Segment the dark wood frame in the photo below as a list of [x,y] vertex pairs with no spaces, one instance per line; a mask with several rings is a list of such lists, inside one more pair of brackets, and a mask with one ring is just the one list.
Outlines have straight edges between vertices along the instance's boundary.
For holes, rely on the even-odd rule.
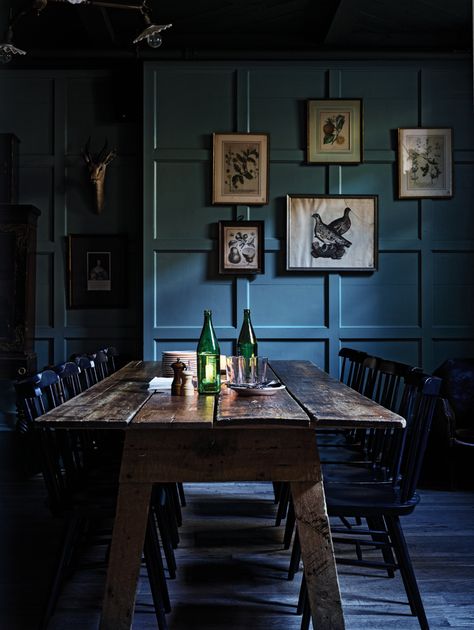
[[[218,230],[219,236],[218,242],[219,254],[219,274],[240,275],[259,274],[264,273],[264,221],[250,221],[220,221]],[[238,238],[238,233],[252,230],[256,231],[257,246],[255,255],[256,261],[252,267],[244,266],[233,265],[228,260],[227,249],[231,247],[227,242],[226,234],[231,230],[236,230],[236,253],[245,260],[242,250],[246,247],[244,239]]]
[[[378,195],[366,195],[350,194],[342,195],[296,194],[287,196],[287,222],[286,271],[341,272],[371,272],[376,271],[378,262]],[[325,215],[320,218],[327,224],[340,217],[349,200],[371,200],[373,204],[373,232],[370,239],[373,246],[372,258],[373,264],[369,266],[345,265],[332,262],[330,257],[325,258],[321,257],[321,261],[328,261],[327,263],[315,264],[302,266],[290,264],[292,238],[299,244],[306,243],[309,248],[314,249],[313,242],[309,242],[315,226],[312,222],[307,235],[292,235],[292,214],[297,211],[293,207],[292,201],[300,199],[307,201],[309,205],[317,200],[336,200],[341,201],[337,216],[331,216],[329,221]],[[351,242],[351,248],[353,244],[353,234],[343,232],[339,235]],[[360,208],[353,213],[351,221],[357,217],[357,222],[362,221]],[[306,210],[309,220],[318,210],[318,206]],[[363,246],[360,242],[359,247],[364,251]],[[308,236],[308,242],[303,241]],[[309,258],[310,263],[314,261]]]
[[[446,127],[422,127],[418,128],[398,128],[397,157],[397,167],[398,199],[447,199],[452,198],[454,193],[453,180],[453,132],[452,128]],[[407,192],[406,182],[403,176],[404,162],[404,158],[408,159],[403,147],[403,140],[409,131],[420,137],[428,137],[436,134],[445,136],[446,151],[443,157],[446,170],[446,187],[438,189],[440,194],[436,194],[436,188],[432,188],[428,185],[424,188],[419,187],[419,191]]]
[[[91,309],[112,308],[119,308],[127,306],[127,256],[126,247],[127,239],[125,235],[96,235],[72,234],[67,237],[68,275],[67,281],[68,285],[68,309],[75,309],[87,308]],[[106,290],[88,290],[87,263],[88,252],[103,252],[110,253],[111,267],[110,272],[110,288]]]
[[[228,205],[232,204],[249,205],[264,205],[268,203],[269,193],[269,134],[265,133],[213,133],[213,150],[212,203]],[[223,163],[223,147],[225,142],[255,143],[260,145],[259,160],[259,171],[260,184],[258,193],[252,193],[240,192],[228,193],[224,192],[224,187],[225,167]]]
[[[363,103],[361,98],[332,98],[330,99],[311,99],[307,101],[307,163],[312,164],[357,164],[363,162]],[[350,129],[350,139],[353,146],[350,151],[318,151],[317,145],[319,136],[318,134],[317,119],[318,110],[323,108],[331,110],[335,112],[344,108],[345,103],[347,108],[354,108],[358,109],[358,119],[352,121],[352,125]]]

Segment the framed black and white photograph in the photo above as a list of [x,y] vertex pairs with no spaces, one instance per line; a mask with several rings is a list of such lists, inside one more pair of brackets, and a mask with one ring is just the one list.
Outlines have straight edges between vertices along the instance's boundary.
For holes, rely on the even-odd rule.
[[287,195],[287,271],[374,271],[377,267],[377,239],[378,229],[377,224],[378,198],[375,194],[370,196],[354,195]]
[[68,235],[68,307],[72,309],[77,308],[114,308],[126,306],[127,286],[126,238],[121,235]]
[[219,204],[263,205],[268,203],[269,175],[269,134],[243,133],[213,133],[213,165],[212,204]]
[[398,195],[400,199],[427,198],[451,198],[453,194],[452,136],[452,130],[448,128],[407,128],[398,130]]
[[259,274],[264,272],[264,221],[219,221],[219,273],[239,275],[252,274]]
[[331,99],[309,100],[307,104],[307,163],[357,164],[363,161],[363,134],[362,99],[339,99]]

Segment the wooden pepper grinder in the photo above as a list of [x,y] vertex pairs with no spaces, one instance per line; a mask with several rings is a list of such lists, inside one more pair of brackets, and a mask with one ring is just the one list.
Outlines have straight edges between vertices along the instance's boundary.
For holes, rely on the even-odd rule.
[[194,376],[192,372],[186,370],[182,372],[182,383],[181,394],[184,396],[193,396],[194,394],[193,376]]
[[177,361],[171,364],[174,374],[174,376],[171,387],[171,395],[181,395],[182,391],[183,373],[186,368],[185,362],[182,362],[180,358],[177,358]]

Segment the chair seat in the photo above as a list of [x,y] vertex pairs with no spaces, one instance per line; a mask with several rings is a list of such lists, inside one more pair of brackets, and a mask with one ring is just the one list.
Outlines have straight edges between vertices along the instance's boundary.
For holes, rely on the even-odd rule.
[[328,512],[330,516],[367,516],[371,514],[378,515],[382,513],[400,516],[410,514],[419,502],[419,496],[415,493],[410,501],[402,503],[397,489],[390,485],[384,484],[364,483],[358,484],[326,483],[325,490]]
[[474,446],[474,429],[465,428],[467,429],[456,429],[454,437],[454,443],[459,445],[466,446]]
[[355,483],[383,483],[387,484],[392,482],[387,479],[386,471],[366,464],[362,465],[358,462],[353,463],[324,463],[323,461],[322,465],[324,484]]

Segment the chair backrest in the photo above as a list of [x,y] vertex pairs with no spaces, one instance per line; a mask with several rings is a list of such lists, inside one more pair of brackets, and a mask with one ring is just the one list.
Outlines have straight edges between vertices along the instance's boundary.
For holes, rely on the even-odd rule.
[[368,398],[373,398],[380,364],[381,360],[377,357],[371,356],[366,356],[362,363],[359,373],[358,381],[354,384],[354,388]]
[[114,373],[117,369],[117,358],[119,354],[116,348],[112,346],[103,349],[107,356],[109,365],[109,373]]
[[443,381],[441,393],[442,397],[447,399],[454,412],[456,427],[467,428],[474,428],[474,358],[451,358],[446,361],[433,372],[433,375],[440,377]]
[[409,375],[407,379],[416,389],[416,395],[411,401],[411,408],[408,412],[405,446],[401,463],[400,501],[404,503],[408,501],[413,497],[418,483],[431,425],[436,403],[440,395],[442,380],[436,377],[421,374],[416,372]]
[[80,378],[81,370],[78,364],[72,361],[68,361],[60,364],[53,367],[54,372],[59,376],[64,400],[67,400],[77,395],[82,392],[84,388]]
[[[58,406],[62,401],[62,394],[59,376],[52,370],[45,370],[33,376],[15,383],[16,396],[20,422],[26,422],[28,426],[36,418],[49,410]],[[21,425],[20,430],[28,427]]]
[[359,383],[363,360],[368,356],[365,352],[349,348],[340,348],[339,355],[342,359],[340,373],[340,380],[352,388],[356,388],[354,384]]
[[94,362],[98,379],[101,380],[105,378],[109,375],[108,358],[107,354],[105,350],[100,350],[92,354],[92,358]]
[[97,373],[95,363],[93,359],[86,355],[72,355],[71,360],[75,362],[79,367],[81,371],[80,377],[83,389],[84,390],[97,383],[99,379]]

